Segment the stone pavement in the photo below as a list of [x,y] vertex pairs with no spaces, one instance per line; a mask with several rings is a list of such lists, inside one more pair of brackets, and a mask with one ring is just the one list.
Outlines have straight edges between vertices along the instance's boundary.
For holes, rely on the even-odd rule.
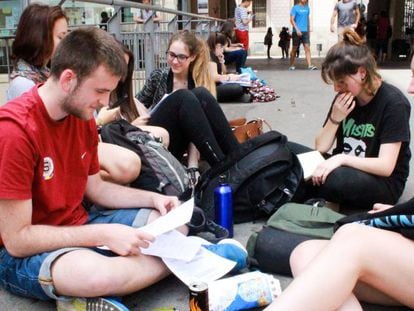
[[[266,119],[273,128],[287,135],[289,139],[313,147],[313,140],[324,120],[334,94],[333,87],[325,84],[320,77],[320,71],[306,71],[303,59],[299,60],[295,71],[287,71],[288,65],[287,60],[275,59],[270,60],[264,59],[249,59],[247,64],[257,70],[258,77],[267,81],[270,86],[274,87],[280,97],[276,101],[265,103],[241,104],[223,104],[222,107],[228,118],[232,118],[244,116],[249,119],[257,117]],[[156,308],[167,307],[174,307],[182,311],[188,310],[188,289],[174,277],[170,277],[140,292],[125,297],[124,301],[131,310],[150,311]],[[55,310],[55,304],[48,302],[41,302],[10,295],[0,288],[0,310],[17,310],[21,311],[34,310]],[[401,88],[405,92],[411,75],[408,62],[387,64],[381,72],[385,80],[390,82]],[[261,227],[262,223],[247,223],[235,225],[235,238],[244,244],[252,232]],[[414,178],[410,175],[402,200],[409,198],[414,191]],[[401,308],[385,308],[377,306],[366,306],[366,310],[401,310]],[[289,283],[290,278],[277,276],[281,281],[283,288]],[[0,83],[0,95],[4,94],[7,83]],[[321,59],[315,59],[314,62],[319,68]]]

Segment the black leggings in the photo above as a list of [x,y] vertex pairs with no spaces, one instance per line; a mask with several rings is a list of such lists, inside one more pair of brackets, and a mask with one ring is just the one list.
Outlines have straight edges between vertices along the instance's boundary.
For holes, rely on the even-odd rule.
[[226,118],[223,112],[215,99],[208,90],[202,87],[200,87],[190,90],[177,90],[166,98],[151,116],[149,125],[159,126],[164,128],[169,132],[170,138],[169,151],[180,160],[186,151],[190,142],[194,143],[202,156],[211,166],[224,159],[226,155],[238,147],[238,142],[234,136]]
[[[401,190],[395,189],[391,186],[386,177],[376,176],[351,167],[342,166],[333,170],[328,176],[324,184],[320,186],[313,186],[311,182],[302,182],[295,196],[295,201],[303,201],[312,198],[322,198],[332,202],[339,203],[341,211],[356,209],[363,209],[367,210],[371,209],[374,203],[395,204],[398,200],[402,193],[404,186],[400,187]],[[293,153],[297,154],[309,151],[312,151],[312,149],[293,142],[288,142],[289,147]]]

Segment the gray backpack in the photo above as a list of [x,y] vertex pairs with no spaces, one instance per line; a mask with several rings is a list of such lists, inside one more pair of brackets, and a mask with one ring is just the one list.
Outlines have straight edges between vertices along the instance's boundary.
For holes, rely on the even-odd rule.
[[101,130],[101,137],[103,142],[115,144],[131,150],[137,153],[141,160],[141,172],[137,179],[131,183],[131,186],[136,188],[153,191],[169,195],[177,196],[183,199],[187,198],[191,193],[191,188],[186,169],[163,145],[161,142],[157,141],[148,133],[124,120],[119,120],[103,126]]

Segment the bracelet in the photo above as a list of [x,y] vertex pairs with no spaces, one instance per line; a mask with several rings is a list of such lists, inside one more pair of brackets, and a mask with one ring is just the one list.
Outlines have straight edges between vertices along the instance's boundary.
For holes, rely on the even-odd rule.
[[333,119],[331,115],[330,114],[329,119],[334,125],[338,125],[341,124],[342,121],[337,121]]

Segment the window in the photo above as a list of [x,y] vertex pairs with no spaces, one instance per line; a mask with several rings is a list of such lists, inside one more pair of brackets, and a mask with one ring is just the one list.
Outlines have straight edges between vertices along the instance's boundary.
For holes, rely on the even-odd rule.
[[404,20],[404,25],[405,29],[404,29],[407,35],[410,35],[414,33],[414,1],[412,0],[407,0],[405,1]]
[[256,0],[252,1],[252,6],[253,14],[255,14],[255,16],[252,23],[253,28],[267,27],[266,26],[266,7],[267,9],[266,2],[268,0]]

